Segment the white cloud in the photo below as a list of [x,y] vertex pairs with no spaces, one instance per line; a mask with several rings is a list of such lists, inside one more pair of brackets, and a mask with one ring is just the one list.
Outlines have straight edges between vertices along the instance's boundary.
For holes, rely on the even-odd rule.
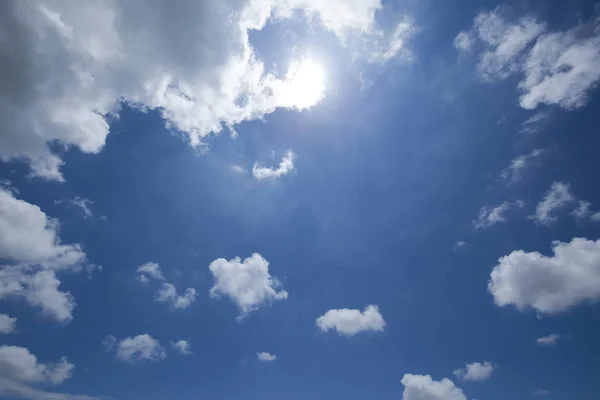
[[550,113],[547,111],[539,111],[526,120],[522,124],[521,122],[521,127],[519,133],[524,134],[533,134],[537,132],[543,128],[547,123],[550,117]]
[[5,397],[13,399],[38,400],[104,400],[107,398],[96,397],[84,395],[77,395],[55,392],[49,392],[31,387],[21,382],[0,376],[0,397]]
[[5,314],[0,314],[0,334],[5,334],[12,333],[16,331],[16,324],[17,318],[11,317],[9,315]]
[[575,198],[570,192],[570,185],[562,182],[553,182],[550,188],[546,193],[542,201],[537,205],[535,214],[529,217],[537,223],[548,226],[557,221],[556,212],[576,200]]
[[195,289],[191,288],[187,288],[184,295],[178,295],[177,291],[174,285],[167,283],[163,283],[161,288],[158,292],[156,299],[157,302],[165,303],[169,304],[172,309],[176,310],[188,308],[195,300],[197,294]]
[[102,340],[102,344],[104,348],[108,351],[110,351],[115,347],[116,343],[116,338],[112,335],[108,335]]
[[556,334],[551,334],[547,336],[541,337],[536,339],[536,343],[543,346],[554,346],[558,341],[561,337],[561,336],[562,335],[554,333]]
[[[60,172],[61,159],[50,151],[46,143],[54,140],[88,153],[98,153],[104,146],[109,127],[106,117],[118,114],[121,102],[140,109],[155,109],[161,114],[167,127],[184,132],[192,145],[200,145],[204,137],[248,120],[259,119],[279,108],[301,109],[314,105],[323,96],[319,92],[306,102],[307,87],[298,87],[293,75],[277,76],[268,71],[249,41],[249,31],[261,31],[268,21],[288,19],[303,14],[308,25],[318,24],[339,37],[342,43],[365,43],[381,46],[380,37],[387,37],[375,22],[375,13],[382,8],[380,0],[289,0],[284,2],[272,0],[226,0],[215,2],[184,0],[175,3],[164,0],[115,2],[93,0],[84,2],[3,2],[0,14],[5,36],[17,39],[0,43],[0,62],[8,72],[3,81],[0,115],[4,128],[0,137],[0,159],[28,158],[34,174],[46,179],[64,180]],[[398,53],[402,36],[393,31],[388,42],[384,59]],[[363,51],[370,57],[374,51],[368,48]]]
[[144,361],[156,361],[166,358],[166,351],[159,341],[146,334],[142,334],[134,337],[128,337],[118,342],[116,356],[118,360],[129,362]]
[[170,342],[171,347],[178,352],[183,355],[188,355],[192,354],[191,349],[191,347],[189,341],[185,340],[180,340],[176,342]]
[[457,241],[454,245],[454,251],[458,251],[459,250],[467,245],[467,243],[468,242],[460,240],[462,241]]
[[568,109],[580,107],[586,104],[589,92],[597,86],[600,79],[600,70],[596,67],[600,62],[600,30],[598,26],[599,18],[593,17],[590,22],[582,24],[570,30],[553,32],[546,32],[546,24],[538,21],[530,15],[513,21],[507,21],[505,10],[497,7],[494,11],[481,13],[475,19],[471,34],[476,36],[485,48],[480,57],[478,69],[483,78],[489,80],[506,78],[513,74],[522,74],[518,87],[522,93],[520,100],[521,107],[527,109],[536,109],[540,104],[555,105]]
[[221,258],[212,262],[209,267],[215,281],[210,293],[211,297],[227,296],[237,304],[243,316],[255,310],[267,302],[286,299],[289,293],[282,289],[281,283],[269,274],[269,262],[258,253],[254,253],[242,262],[239,257],[229,260]]
[[501,178],[511,184],[515,183],[521,180],[526,172],[530,167],[536,163],[536,159],[542,154],[542,150],[537,149],[528,154],[521,155],[512,160],[509,166],[504,169],[501,174]]
[[474,44],[474,40],[472,36],[469,32],[461,32],[455,37],[454,41],[454,45],[456,49],[462,52],[469,52]]
[[84,219],[88,219],[94,216],[91,210],[90,205],[95,203],[87,198],[75,197],[73,199],[65,200],[59,200],[55,201],[55,204],[58,204],[66,202],[80,209],[83,214]]
[[591,220],[595,222],[596,222],[600,221],[600,212],[595,212],[597,213],[593,213],[590,217]]
[[155,280],[164,281],[165,279],[159,264],[151,262],[146,263],[141,265],[137,268],[138,278],[141,282],[146,283],[148,282],[148,277],[155,279]]
[[485,361],[483,363],[477,362],[469,363],[465,364],[465,368],[457,369],[453,371],[453,374],[461,379],[465,380],[474,381],[481,381],[489,379],[493,373],[495,368],[491,362]]
[[405,374],[402,379],[401,383],[404,385],[403,400],[467,400],[467,398],[461,389],[455,386],[451,380],[445,378],[440,381],[435,381],[428,375],[419,375]]
[[488,289],[493,296],[496,305],[501,306],[513,305],[520,310],[531,308],[542,314],[555,314],[564,312],[570,308],[585,302],[593,303],[600,300],[600,241],[591,241],[584,238],[574,238],[569,244],[557,241],[553,242],[553,256],[546,256],[536,252],[514,251],[508,255],[501,257],[491,273]]
[[534,389],[532,393],[537,396],[546,396],[551,394],[551,392],[547,390],[539,388],[535,389]]
[[271,354],[267,352],[258,352],[257,355],[257,359],[260,361],[271,362],[276,360],[276,355]]
[[39,265],[53,269],[73,268],[82,264],[85,260],[85,255],[80,245],[62,245],[58,234],[59,222],[50,218],[37,206],[16,198],[10,191],[0,187],[0,259],[9,260],[17,264],[30,266]]
[[591,216],[591,212],[590,208],[592,204],[586,201],[579,201],[578,205],[573,211],[571,214],[573,216],[578,220],[584,220]]
[[294,162],[295,158],[295,154],[289,149],[283,157],[278,167],[279,168],[275,168],[261,167],[256,162],[252,169],[253,176],[258,180],[269,179],[275,179],[287,174],[295,170]]
[[231,165],[230,167],[231,171],[232,171],[239,174],[243,174],[247,173],[246,169],[239,165]]
[[17,381],[32,383],[44,383],[59,384],[71,377],[72,371],[75,366],[69,363],[67,359],[63,357],[57,363],[47,364],[39,363],[35,355],[31,354],[28,349],[21,347],[4,345],[0,347],[0,374],[2,377]]
[[507,202],[503,202],[503,203],[497,206],[492,208],[485,206],[481,208],[477,219],[473,220],[473,225],[475,229],[483,229],[488,228],[498,223],[502,222],[506,222],[505,213],[510,209],[511,205]]
[[316,319],[316,324],[319,329],[326,332],[332,329],[336,330],[339,334],[343,335],[352,336],[359,333],[369,331],[383,331],[386,324],[376,305],[368,305],[362,312],[357,309],[333,309],[329,310],[323,315]]

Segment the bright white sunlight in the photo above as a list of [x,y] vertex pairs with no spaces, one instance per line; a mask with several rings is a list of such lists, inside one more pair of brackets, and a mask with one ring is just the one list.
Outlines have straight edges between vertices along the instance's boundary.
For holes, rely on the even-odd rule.
[[320,64],[310,59],[305,59],[300,62],[293,62],[290,66],[286,75],[286,82],[284,94],[288,106],[303,109],[316,105],[324,96],[325,88],[325,74]]

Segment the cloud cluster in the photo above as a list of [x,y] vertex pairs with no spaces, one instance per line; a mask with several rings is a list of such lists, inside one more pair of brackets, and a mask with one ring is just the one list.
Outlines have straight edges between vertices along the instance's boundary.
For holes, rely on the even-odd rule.
[[521,92],[520,101],[521,108],[536,109],[540,104],[555,105],[568,109],[578,108],[586,104],[589,92],[597,86],[600,79],[600,71],[597,67],[600,63],[600,18],[596,17],[571,29],[563,31],[549,32],[545,23],[538,21],[534,16],[527,16],[517,19],[508,18],[506,10],[499,8],[489,12],[483,12],[476,16],[471,31],[459,33],[455,40],[455,46],[461,51],[471,49],[476,41],[482,47],[477,68],[482,78],[489,81],[503,79],[516,74],[520,75],[518,87]]
[[352,336],[362,332],[373,331],[383,331],[386,324],[381,313],[376,305],[368,305],[362,312],[357,309],[333,309],[329,310],[323,315],[317,318],[316,324],[319,329],[325,332],[333,329],[342,335]]
[[0,268],[0,299],[15,297],[24,300],[32,306],[41,308],[43,313],[61,322],[71,321],[75,303],[70,293],[59,290],[60,281],[57,277],[57,273],[65,270],[79,271],[85,268],[92,270],[94,266],[86,262],[86,255],[79,244],[62,244],[58,234],[59,226],[58,221],[50,218],[37,206],[14,197],[13,193],[0,187],[0,259],[10,263]]
[[129,362],[150,361],[158,361],[166,358],[166,353],[165,348],[161,345],[159,341],[146,334],[142,334],[134,337],[128,337],[116,343],[116,358],[121,361]]
[[460,388],[456,387],[452,381],[446,378],[445,378],[440,381],[434,381],[430,375],[421,375],[405,374],[400,382],[404,385],[403,400],[467,400],[466,396]]
[[509,255],[501,257],[491,273],[488,288],[498,306],[514,305],[519,311],[531,308],[542,314],[557,314],[563,312],[576,305],[586,302],[594,303],[600,300],[600,240],[593,241],[582,238],[575,238],[569,243],[553,242],[553,255],[548,257],[537,252],[526,252],[522,250],[513,251]]
[[495,368],[491,362],[485,361],[483,363],[477,362],[469,363],[465,364],[465,368],[460,368],[453,371],[453,374],[461,379],[471,381],[481,381],[489,379],[493,373]]
[[5,314],[0,314],[0,334],[5,334],[12,333],[16,331],[16,324],[17,318],[11,317],[9,315]]
[[210,291],[211,297],[227,296],[238,306],[242,317],[268,302],[287,299],[289,293],[282,289],[281,283],[269,274],[269,262],[257,252],[242,261],[239,257],[229,260],[221,258],[214,260],[208,267],[214,278],[214,284]]
[[195,301],[197,294],[196,290],[193,288],[187,288],[183,295],[179,295],[175,286],[167,281],[158,263],[148,262],[139,266],[136,271],[137,273],[137,278],[140,282],[145,284],[150,282],[151,279],[162,282],[160,287],[157,291],[156,302],[168,304],[172,310],[186,309]]
[[289,149],[283,157],[278,167],[276,168],[263,167],[258,165],[258,163],[255,163],[252,169],[252,173],[254,177],[258,180],[271,179],[275,179],[294,171],[295,169],[294,162],[295,158],[295,154]]
[[59,384],[71,377],[72,371],[76,367],[63,357],[56,363],[47,364],[39,363],[36,356],[30,353],[28,349],[21,347],[4,345],[0,347],[0,375],[5,378],[30,383],[42,383]]
[[1,2],[0,7],[0,36],[13,39],[0,42],[0,64],[5,66],[1,80],[0,119],[4,122],[0,137],[0,159],[26,158],[34,175],[47,179],[63,180],[60,170],[63,161],[46,146],[53,141],[78,148],[85,153],[97,153],[102,150],[109,130],[109,119],[117,115],[123,103],[142,110],[153,109],[158,111],[168,127],[185,133],[193,146],[201,145],[203,137],[248,120],[258,119],[278,108],[304,109],[319,101],[319,96],[307,103],[306,97],[298,95],[298,80],[292,72],[284,75],[267,70],[249,40],[250,31],[260,31],[270,20],[283,20],[302,14],[308,23],[318,24],[335,35],[344,43],[368,44],[367,49],[358,49],[369,59],[385,61],[401,53],[413,27],[403,19],[392,33],[383,32],[376,24],[375,13],[382,8],[380,0],[334,0],[325,2],[318,0],[245,0],[199,1],[133,0],[127,2],[93,0],[84,2],[39,1],[33,2]]

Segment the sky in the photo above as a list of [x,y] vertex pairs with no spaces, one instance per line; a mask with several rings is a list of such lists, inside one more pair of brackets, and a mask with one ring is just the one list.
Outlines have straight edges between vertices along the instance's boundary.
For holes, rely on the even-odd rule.
[[343,399],[462,400],[596,400],[600,345],[600,191],[598,187],[600,106],[600,4],[583,0],[474,1],[396,0],[201,0],[0,1],[0,375],[0,398],[34,400],[168,399],[295,400]]

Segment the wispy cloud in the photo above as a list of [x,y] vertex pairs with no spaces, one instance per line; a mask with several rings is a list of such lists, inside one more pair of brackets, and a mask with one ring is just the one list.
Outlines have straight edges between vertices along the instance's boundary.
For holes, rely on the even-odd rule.
[[290,150],[288,150],[283,157],[278,167],[276,168],[262,167],[255,163],[252,170],[253,176],[258,180],[271,179],[275,179],[287,174],[295,170],[294,162],[296,157],[294,153]]

